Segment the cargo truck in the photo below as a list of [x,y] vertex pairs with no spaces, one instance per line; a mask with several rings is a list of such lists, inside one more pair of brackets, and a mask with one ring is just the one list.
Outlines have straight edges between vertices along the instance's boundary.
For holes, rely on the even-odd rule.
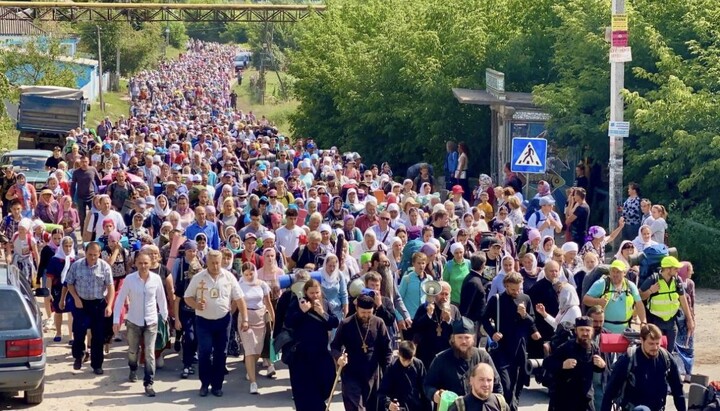
[[55,146],[65,146],[65,137],[70,130],[80,127],[84,127],[85,121],[85,114],[89,106],[81,90],[61,87],[47,86],[21,86],[16,128],[19,130],[18,149],[51,149]]

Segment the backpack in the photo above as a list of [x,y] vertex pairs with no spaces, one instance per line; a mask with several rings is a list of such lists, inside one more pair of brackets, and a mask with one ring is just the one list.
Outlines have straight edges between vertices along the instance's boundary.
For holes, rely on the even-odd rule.
[[[494,397],[497,401],[500,411],[509,411],[510,409],[503,395],[499,394],[491,393],[489,399]],[[464,402],[464,396],[460,396],[454,401],[457,411],[466,411],[465,402]]]
[[644,258],[640,261],[639,279],[638,284],[642,284],[645,280],[660,269],[661,260],[665,257],[669,256],[669,249],[663,244],[658,244],[645,248],[643,251]]
[[[632,391],[636,385],[636,378],[634,374],[634,371],[637,365],[637,354],[639,346],[635,344],[631,344],[628,348],[627,353],[628,359],[627,374],[620,391],[620,395],[613,402],[618,405],[622,409],[634,409],[634,404],[623,404],[628,392]],[[665,380],[666,382],[671,369],[671,362],[670,353],[666,350],[660,347],[659,354],[665,364]]]
[[[529,239],[528,233],[533,229],[526,224],[522,227],[522,231],[518,237],[516,241],[516,249],[519,250],[523,246],[521,245],[525,244]],[[530,213],[526,221],[530,222],[529,221],[531,216],[535,214],[536,222],[536,226],[540,221],[541,216],[541,212],[542,211],[538,210],[531,214]]]
[[709,384],[705,389],[705,394],[701,404],[689,406],[687,410],[712,411],[716,411],[720,410],[720,382],[714,381]]

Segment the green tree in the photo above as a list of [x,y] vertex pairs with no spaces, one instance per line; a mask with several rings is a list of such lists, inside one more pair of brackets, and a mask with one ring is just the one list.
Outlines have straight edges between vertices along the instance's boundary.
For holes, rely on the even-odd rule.
[[[129,76],[140,70],[152,67],[158,60],[162,51],[162,47],[165,42],[164,25],[160,23],[147,23],[139,30],[135,30],[131,24],[126,22],[115,22],[111,23],[103,23],[100,27],[100,39],[103,69],[106,72],[116,72],[117,52],[120,51],[120,73],[124,76]],[[89,23],[79,23],[77,28],[81,38],[81,47],[96,58],[98,45],[97,24]]]
[[3,73],[3,78],[0,82],[0,92],[3,98],[12,97],[17,86],[24,85],[39,85],[69,87],[75,87],[76,83],[77,73],[71,66],[60,61],[62,50],[58,40],[50,38],[43,38],[27,42],[20,46],[0,49],[0,73]]

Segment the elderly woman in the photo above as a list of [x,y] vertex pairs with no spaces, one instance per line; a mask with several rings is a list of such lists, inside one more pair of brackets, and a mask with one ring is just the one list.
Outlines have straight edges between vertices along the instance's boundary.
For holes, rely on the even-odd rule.
[[329,306],[330,311],[339,319],[344,318],[348,312],[348,302],[347,283],[344,276],[340,273],[338,258],[335,254],[329,254],[326,257],[324,266],[318,271],[321,275],[321,287]]
[[356,188],[349,188],[346,194],[346,200],[344,205],[347,210],[353,215],[358,215],[364,208],[364,203],[360,201],[357,192]]
[[387,249],[385,245],[378,241],[376,235],[374,231],[369,229],[365,233],[362,242],[353,241],[351,242],[352,256],[357,260],[359,260],[361,255],[367,252],[382,251],[386,251]]
[[[239,322],[247,320],[249,327],[246,331],[241,331],[240,336],[243,347],[247,377],[250,382],[250,394],[257,394],[258,388],[256,380],[256,366],[258,359],[263,353],[266,340],[267,322],[274,322],[274,312],[270,297],[270,287],[263,281],[259,279],[256,267],[250,263],[243,263],[242,268],[242,276],[239,282],[247,307],[247,319],[239,318]],[[268,365],[266,377],[271,378],[275,375],[274,366]],[[241,324],[238,324],[238,329],[242,329]]]
[[343,222],[343,233],[347,241],[361,242],[363,238],[362,233],[359,228],[355,226],[355,217],[351,214],[349,214],[344,217]]
[[[62,339],[62,317],[65,312],[69,313],[68,324],[68,332],[72,336],[72,319],[73,299],[68,297],[68,291],[65,282],[66,275],[71,265],[75,260],[74,240],[70,237],[66,236],[60,240],[60,245],[55,252],[54,256],[50,260],[47,265],[46,274],[51,294],[51,305],[56,333],[53,342],[60,342]],[[70,303],[66,307],[66,301]]]
[[543,304],[537,304],[535,307],[536,312],[555,330],[560,323],[570,323],[574,324],[575,319],[581,316],[580,303],[578,295],[574,287],[568,283],[564,282],[559,282],[555,287],[559,295],[559,310],[557,315],[553,318],[547,313]]
[[605,247],[607,243],[611,243],[621,232],[625,224],[624,220],[621,216],[618,226],[610,235],[606,235],[605,229],[599,226],[593,226],[588,229],[588,235],[587,242],[582,247],[579,253],[581,257],[589,252],[593,252],[597,254],[602,262],[605,260]]

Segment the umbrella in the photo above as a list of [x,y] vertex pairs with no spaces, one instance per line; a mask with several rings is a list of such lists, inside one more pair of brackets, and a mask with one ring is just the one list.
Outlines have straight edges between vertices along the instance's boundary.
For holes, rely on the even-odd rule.
[[[132,184],[138,184],[145,183],[143,179],[135,175],[130,173],[126,173],[127,180]],[[111,173],[102,178],[102,183],[107,184],[111,183],[114,179],[116,172]]]

